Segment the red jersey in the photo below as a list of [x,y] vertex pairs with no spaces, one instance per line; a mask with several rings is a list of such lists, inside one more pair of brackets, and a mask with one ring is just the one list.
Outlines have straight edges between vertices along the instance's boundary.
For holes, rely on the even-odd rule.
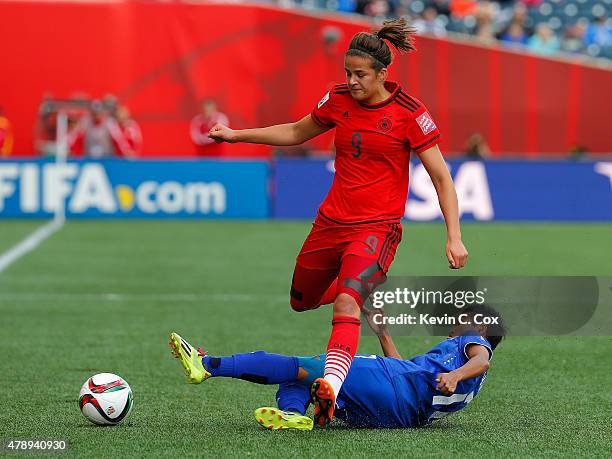
[[386,82],[385,87],[392,94],[385,100],[371,106],[354,100],[346,84],[338,85],[325,95],[311,114],[312,119],[321,126],[336,128],[334,144],[336,149],[335,176],[331,188],[319,209],[320,214],[330,220],[346,224],[399,220],[404,214],[408,191],[408,174],[410,150],[420,153],[440,142],[440,133],[424,105],[417,99],[403,92],[396,82]]

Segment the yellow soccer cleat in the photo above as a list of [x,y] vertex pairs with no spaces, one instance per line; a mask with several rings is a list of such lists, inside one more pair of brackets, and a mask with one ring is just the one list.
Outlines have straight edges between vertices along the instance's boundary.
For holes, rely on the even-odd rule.
[[255,409],[254,414],[255,418],[262,427],[272,430],[292,429],[297,430],[313,430],[313,420],[310,418],[297,413],[283,411],[276,408],[266,407]]
[[202,362],[202,358],[204,354],[200,349],[196,350],[184,339],[178,334],[174,332],[170,334],[169,343],[173,355],[180,360],[187,376],[187,382],[191,384],[199,384],[209,378],[211,375],[204,366]]

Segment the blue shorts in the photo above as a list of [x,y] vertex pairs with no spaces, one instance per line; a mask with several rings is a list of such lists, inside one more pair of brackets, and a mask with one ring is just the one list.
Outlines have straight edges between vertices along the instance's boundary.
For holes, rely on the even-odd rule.
[[[393,379],[387,369],[386,358],[370,355],[363,355],[356,355],[336,402],[338,406],[336,410],[335,416],[355,426],[375,428],[410,427],[415,427],[414,422],[416,415],[410,407],[414,406],[418,410],[418,403],[416,395],[412,396],[408,391],[402,389],[403,397],[413,397],[414,403],[406,404],[405,399],[400,405]],[[323,377],[325,361],[325,354],[309,357],[297,357],[299,366],[309,373],[307,377],[297,383],[309,388],[316,378]]]

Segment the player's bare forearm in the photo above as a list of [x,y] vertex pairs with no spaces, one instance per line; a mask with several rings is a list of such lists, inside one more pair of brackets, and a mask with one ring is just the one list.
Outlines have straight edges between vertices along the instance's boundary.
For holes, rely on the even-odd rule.
[[443,177],[434,183],[438,196],[439,204],[446,224],[448,237],[450,241],[454,240],[461,241],[461,233],[459,219],[458,201],[456,191],[450,174],[447,173],[447,177]]
[[461,367],[448,373],[443,373],[439,374],[436,380],[438,382],[437,389],[449,396],[455,392],[457,384],[465,380],[479,376],[486,372],[489,367],[489,354],[487,349],[481,345],[473,344],[467,347],[467,353],[469,360]]
[[457,195],[452,178],[440,151],[437,145],[421,153],[420,158],[432,181],[437,193],[440,207],[444,218],[447,229],[447,239],[446,254],[451,268],[458,269],[463,267],[467,261],[468,253],[462,241],[459,219],[459,209]]
[[402,357],[399,353],[391,336],[387,334],[378,336],[384,356],[393,358],[402,359]]
[[461,234],[459,220],[459,212],[457,195],[452,178],[440,151],[438,147],[435,146],[421,153],[421,160],[428,173],[437,192],[439,203],[447,228],[448,236],[449,240],[461,240]]
[[363,314],[370,328],[378,337],[384,356],[402,359],[402,358],[397,349],[394,342],[389,333],[386,325],[384,321],[384,308],[380,307],[374,308],[363,305],[362,310]]
[[294,123],[280,124],[267,127],[250,129],[236,130],[231,129],[226,126],[218,124],[211,129],[208,136],[217,142],[222,142],[235,143],[239,142],[270,145],[275,146],[290,146],[300,144],[317,136],[328,130],[329,128],[320,126],[313,121],[310,115],[309,115]]
[[236,142],[240,142],[278,146],[286,146],[297,145],[303,142],[302,140],[294,128],[294,123],[289,123],[260,128],[248,129],[235,131],[236,135]]
[[450,373],[455,373],[459,381],[463,381],[471,378],[479,376],[486,372],[489,368],[489,363],[488,356],[482,356],[481,355],[471,358],[462,366]]

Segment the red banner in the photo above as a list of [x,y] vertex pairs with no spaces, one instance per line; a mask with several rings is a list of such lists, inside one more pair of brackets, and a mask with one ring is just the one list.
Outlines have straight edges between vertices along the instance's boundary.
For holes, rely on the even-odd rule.
[[[129,2],[94,3],[0,2],[1,39],[0,104],[14,128],[14,154],[25,155],[33,153],[33,131],[40,102],[45,94],[68,99],[77,93],[99,98],[109,93],[116,94],[142,126],[145,156],[184,156],[197,154],[189,135],[189,122],[199,111],[202,98],[213,98],[236,129],[292,121],[307,114],[332,84],[344,81],[343,54],[353,33],[370,28],[369,24],[335,20],[267,7],[244,5]],[[470,134],[480,131],[495,153],[535,155],[566,152],[578,145],[592,152],[612,152],[607,101],[612,100],[612,71],[441,40],[418,37],[418,53],[400,57],[391,68],[392,78],[399,80],[406,90],[420,98],[429,108],[444,135],[443,150],[450,152],[462,151]],[[224,146],[224,155],[269,155],[268,147],[244,145]],[[331,134],[312,142],[314,148],[329,149]],[[339,36],[336,44],[326,44],[325,37]]]

